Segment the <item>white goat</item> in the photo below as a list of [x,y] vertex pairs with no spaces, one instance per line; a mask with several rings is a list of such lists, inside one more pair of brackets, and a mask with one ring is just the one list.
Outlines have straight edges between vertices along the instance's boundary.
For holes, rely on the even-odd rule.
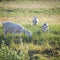
[[49,27],[47,23],[44,23],[42,26],[42,30],[43,32],[47,32],[49,29]]
[[35,27],[38,23],[38,17],[37,16],[33,17],[33,21],[32,19],[33,25],[35,25]]
[[4,33],[6,36],[7,32],[15,34],[18,34],[23,33],[30,37],[32,37],[32,33],[31,32],[26,30],[22,25],[13,23],[11,22],[4,22],[3,24],[2,22],[4,29]]

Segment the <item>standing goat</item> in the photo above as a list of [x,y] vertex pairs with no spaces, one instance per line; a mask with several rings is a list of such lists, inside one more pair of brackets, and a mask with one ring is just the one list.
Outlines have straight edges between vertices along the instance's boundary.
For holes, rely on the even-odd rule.
[[39,17],[35,16],[32,21],[34,23],[32,24],[36,26],[38,23],[38,18]]
[[49,27],[47,23],[44,23],[42,26],[42,30],[43,32],[47,32],[49,29]]
[[13,23],[11,22],[4,22],[3,24],[2,22],[4,29],[4,34],[6,35],[8,31],[9,33],[18,34],[23,33],[30,37],[32,37],[32,33],[24,28],[22,25]]

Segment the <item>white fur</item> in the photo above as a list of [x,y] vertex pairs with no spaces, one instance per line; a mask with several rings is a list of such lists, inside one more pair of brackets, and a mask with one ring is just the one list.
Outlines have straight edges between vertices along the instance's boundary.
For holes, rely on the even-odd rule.
[[27,36],[31,37],[32,35],[32,33],[26,30],[22,25],[10,22],[4,22],[3,24],[2,22],[4,29],[4,33],[6,36],[7,32],[15,34],[25,33]]
[[38,23],[38,17],[34,16],[36,17],[33,17],[33,21],[32,19],[33,25],[37,25]]
[[42,26],[42,30],[43,32],[47,32],[49,29],[49,27],[47,23],[44,23]]

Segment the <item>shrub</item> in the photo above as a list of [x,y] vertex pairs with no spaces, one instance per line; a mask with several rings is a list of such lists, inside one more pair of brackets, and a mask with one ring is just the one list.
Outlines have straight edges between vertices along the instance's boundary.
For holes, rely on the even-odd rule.
[[27,52],[26,51],[26,50],[21,51],[19,50],[13,50],[12,48],[8,48],[4,43],[4,41],[1,45],[0,52],[0,60],[29,60],[29,57]]

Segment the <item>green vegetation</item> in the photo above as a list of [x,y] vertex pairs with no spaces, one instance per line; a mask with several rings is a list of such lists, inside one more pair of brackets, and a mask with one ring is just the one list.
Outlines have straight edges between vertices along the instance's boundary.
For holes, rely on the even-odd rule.
[[[26,0],[22,1],[24,0],[16,1],[18,0],[14,1],[16,0],[12,1],[6,1],[0,2],[0,19],[1,17],[0,21],[2,22],[3,21],[8,21],[6,20],[11,21],[18,23],[25,24],[27,23],[30,24],[31,23],[32,25],[31,21],[33,17],[34,16],[38,16],[39,20],[39,23],[47,22],[50,23],[55,23],[56,25],[56,21],[58,24],[60,21],[60,12],[59,14],[60,10],[60,6],[59,8],[60,4],[60,1],[56,1],[52,0],[54,1],[50,0],[52,1],[46,0],[48,1],[42,0],[44,1],[38,0],[39,1],[35,0],[34,1],[32,0],[31,1],[29,0],[24,1]],[[24,23],[24,21],[25,21],[25,22]],[[29,22],[30,23],[28,23],[28,22]]]
[[[8,59],[13,60],[11,59],[17,60],[24,59],[22,60],[26,59],[24,60],[28,59],[29,60],[29,59],[33,60],[34,58],[35,60],[39,59],[37,60],[41,59],[42,60],[42,59],[46,60],[51,59],[52,60],[57,59],[55,60],[59,59],[58,60],[60,59],[59,55],[60,57],[60,32],[59,34],[60,30],[60,26],[59,28],[60,25],[51,25],[49,26],[50,28],[49,32],[43,33],[45,32],[42,32],[41,28],[41,24],[39,27],[39,25],[35,27],[31,25],[24,25],[24,27],[31,31],[32,31],[33,35],[33,37],[32,38],[28,38],[26,35],[22,34],[21,35],[22,40],[24,43],[23,48],[20,42],[19,44],[19,38],[17,34],[14,39],[13,37],[12,39],[12,34],[7,34],[5,39],[5,36],[4,38],[3,31],[3,27],[0,27],[0,34],[1,32],[0,37],[0,45],[1,43],[0,47],[1,45],[0,52],[1,50],[0,59],[4,60],[4,59]],[[18,50],[25,52],[24,53],[22,56],[22,57],[19,55],[17,55]],[[3,40],[5,45],[3,47],[2,44]],[[7,58],[7,54],[9,54],[8,57],[9,58]],[[15,52],[17,53],[12,53],[12,51]],[[24,56],[23,57],[24,54],[28,54]],[[14,50],[11,50],[12,49]],[[21,55],[21,52],[20,53]]]
[[[0,0],[0,23],[6,21],[10,21],[21,24],[27,29],[31,31],[33,34],[34,35],[30,38],[26,36],[26,35],[22,33],[21,36],[22,40],[24,44],[22,45],[21,43],[18,35],[15,35],[13,38],[13,35],[8,33],[6,36],[7,37],[4,37],[3,26],[0,26],[0,60],[60,60],[60,1],[58,0]],[[43,23],[46,22],[49,24],[49,31],[45,33],[43,32],[42,31],[41,27],[42,23]],[[32,20],[33,16],[38,16],[39,20],[39,22],[37,26],[36,27],[32,25]]]
[[21,51],[16,49],[9,48],[3,43],[5,42],[2,42],[0,50],[0,60],[27,60],[25,59],[29,60],[29,56],[26,51],[26,50]]
[[[60,8],[52,8],[48,9],[42,8],[44,9],[40,8],[42,9],[29,9],[25,8],[27,9],[21,8],[11,8],[13,9],[9,8],[0,8],[0,17],[5,17],[5,16],[9,17],[18,16],[22,14],[25,14],[22,16],[27,15],[25,16],[29,15],[28,16],[32,14],[34,14],[31,16],[36,15],[42,15],[40,14],[47,15],[60,15],[59,11],[60,13]],[[1,13],[2,13],[2,14],[1,15]]]

